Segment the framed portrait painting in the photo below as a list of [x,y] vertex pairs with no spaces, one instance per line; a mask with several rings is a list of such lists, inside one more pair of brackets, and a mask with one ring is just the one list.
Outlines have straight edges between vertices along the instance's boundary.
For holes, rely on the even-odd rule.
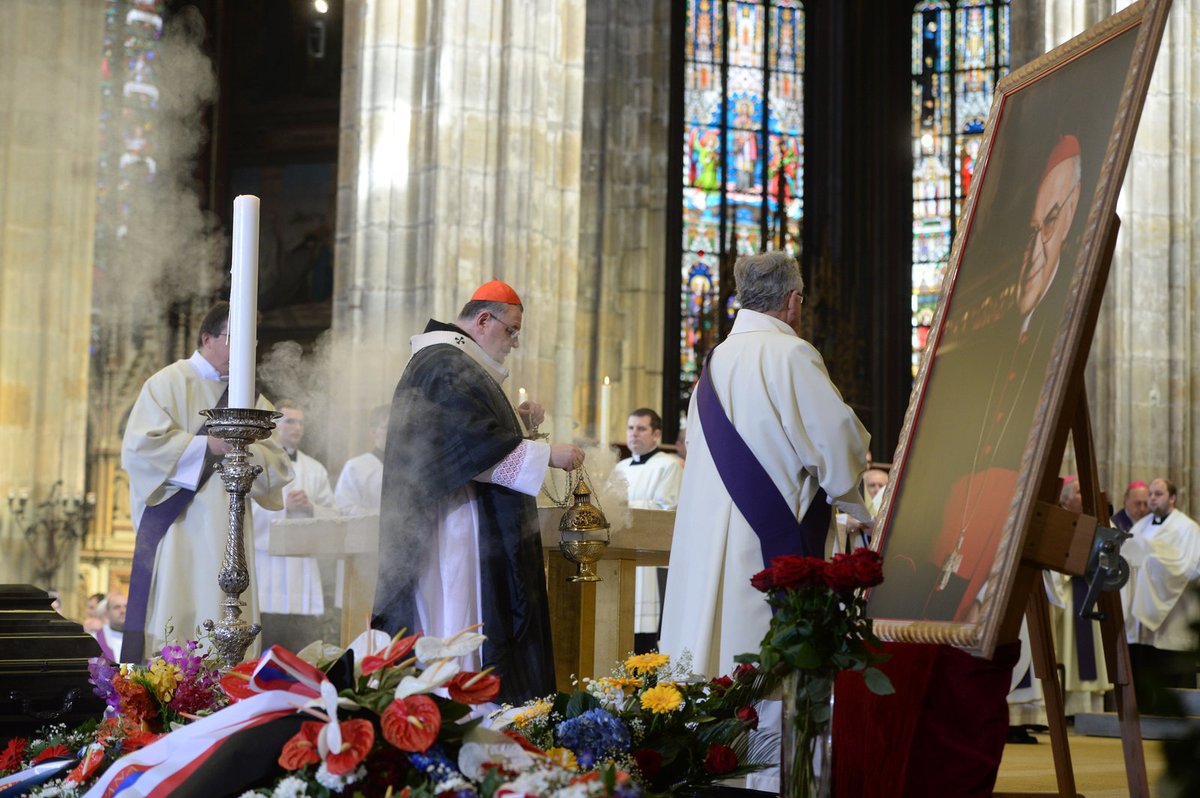
[[1050,460],[1057,466],[1061,452],[1049,452],[1050,441],[1062,420],[1068,379],[1078,358],[1086,357],[1093,322],[1086,313],[1102,294],[1108,266],[1103,253],[1170,1],[1142,0],[1009,75],[999,83],[925,355],[915,385],[896,454],[893,481],[877,521],[876,545],[883,557],[885,581],[869,597],[868,610],[882,639],[947,643],[990,658],[1009,601],[1026,601],[1010,594],[1039,490]]

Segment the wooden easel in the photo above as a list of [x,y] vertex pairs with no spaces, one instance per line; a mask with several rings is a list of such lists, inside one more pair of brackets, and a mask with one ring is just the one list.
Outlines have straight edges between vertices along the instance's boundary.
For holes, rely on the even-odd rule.
[[[1120,223],[1114,214],[1099,262],[1097,281],[1088,304],[1074,361],[1069,364],[1069,379],[1047,456],[1041,468],[1037,503],[1025,537],[1025,543],[1011,596],[1030,596],[1027,603],[1011,600],[1000,627],[999,640],[1017,640],[1022,617],[1028,621],[1034,672],[1042,684],[1058,786],[1058,793],[994,793],[999,798],[1026,798],[1049,795],[1082,798],[1077,792],[1068,743],[1064,699],[1058,679],[1047,596],[1040,583],[1042,571],[1048,569],[1075,576],[1084,576],[1092,541],[1101,518],[1108,524],[1107,502],[1101,491],[1085,387],[1084,372]],[[1105,615],[1100,624],[1108,676],[1113,683],[1123,745],[1129,794],[1134,798],[1149,798],[1142,738],[1119,593],[1102,592],[1096,606]],[[1069,433],[1078,463],[1083,513],[1078,515],[1058,507],[1059,472]]]

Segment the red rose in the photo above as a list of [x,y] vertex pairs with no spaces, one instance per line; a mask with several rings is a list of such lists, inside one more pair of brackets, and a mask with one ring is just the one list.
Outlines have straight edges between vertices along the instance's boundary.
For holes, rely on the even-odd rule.
[[756,668],[754,664],[750,663],[740,663],[735,669],[733,676],[734,680],[739,681],[743,681],[752,678],[756,672]]
[[74,755],[72,751],[65,746],[60,744],[56,744],[45,748],[34,757],[31,761],[30,765],[37,764],[52,759],[73,759]]
[[461,672],[453,677],[446,685],[452,700],[465,704],[476,705],[492,701],[497,697],[500,687],[500,678],[489,673]]
[[772,568],[767,568],[753,575],[750,580],[753,587],[761,592],[768,592],[775,587],[774,572]]
[[375,742],[375,731],[371,721],[363,719],[355,719],[339,722],[343,748],[339,751],[330,750],[325,759],[326,768],[331,774],[340,776],[352,772],[367,755]]
[[317,745],[317,739],[323,723],[316,721],[307,721],[302,724],[300,731],[285,743],[277,762],[283,769],[291,771],[300,769],[308,765],[320,762],[320,756]]
[[736,717],[745,725],[747,729],[754,730],[758,728],[759,724],[759,717],[755,709],[752,705],[748,705],[736,711]]
[[871,587],[883,583],[882,559],[878,552],[865,548],[860,548],[851,555],[860,585],[864,587]]
[[738,763],[736,753],[728,746],[717,744],[711,744],[708,749],[705,759],[704,766],[707,771],[715,775],[721,775],[729,772],[736,768]]
[[432,699],[423,695],[415,695],[407,698],[396,698],[387,708],[381,717],[381,727],[386,740],[401,751],[424,753],[431,746],[440,731],[441,719],[440,712]]
[[0,754],[0,773],[16,770],[22,766],[24,762],[24,758],[27,742],[24,738],[16,737],[10,739],[7,745]]
[[640,749],[632,754],[637,764],[638,768],[646,779],[651,780],[661,771],[663,759],[661,752],[651,749]]
[[714,679],[710,682],[715,692],[723,693],[732,687],[734,683],[732,679],[727,674]]
[[783,555],[772,559],[772,566],[776,588],[793,589],[816,585],[823,585],[825,581],[826,562],[822,559],[792,555]]

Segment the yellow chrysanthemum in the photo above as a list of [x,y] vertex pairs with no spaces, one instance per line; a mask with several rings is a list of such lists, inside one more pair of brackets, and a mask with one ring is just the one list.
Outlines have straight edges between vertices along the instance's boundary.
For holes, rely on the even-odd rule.
[[516,715],[513,719],[513,724],[519,729],[524,729],[533,721],[541,717],[548,715],[552,708],[551,702],[543,700],[537,700],[534,704]]
[[172,698],[175,690],[181,679],[181,669],[176,665],[170,664],[162,660],[155,660],[146,674],[146,679],[158,699],[163,702],[169,702]]
[[625,669],[634,674],[651,672],[656,670],[669,662],[669,656],[665,654],[655,653],[646,653],[632,656],[625,660]]
[[683,701],[683,696],[677,688],[670,684],[660,684],[645,691],[641,696],[641,708],[657,714],[665,714],[671,712],[680,707]]
[[554,762],[565,769],[572,770],[578,770],[578,763],[576,757],[572,751],[566,748],[560,747],[551,747],[546,751],[546,755]]

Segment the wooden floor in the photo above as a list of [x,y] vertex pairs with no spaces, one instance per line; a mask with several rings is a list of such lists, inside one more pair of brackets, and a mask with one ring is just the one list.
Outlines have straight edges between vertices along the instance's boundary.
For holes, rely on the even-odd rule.
[[[1069,744],[1073,765],[1077,793],[1085,798],[1126,798],[1129,794],[1120,739],[1079,736],[1071,734]],[[1037,735],[1039,743],[1035,745],[1007,745],[996,786],[996,793],[1033,792],[1057,795],[1057,785],[1049,735]],[[1160,743],[1156,741],[1144,741],[1144,749],[1151,795],[1156,794],[1155,784],[1166,768]]]

